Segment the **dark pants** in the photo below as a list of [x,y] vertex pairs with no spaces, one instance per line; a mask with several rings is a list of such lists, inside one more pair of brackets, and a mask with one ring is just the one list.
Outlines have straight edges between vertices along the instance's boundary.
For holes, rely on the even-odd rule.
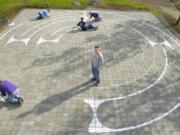
[[95,20],[95,22],[99,22],[103,19],[100,17],[96,17]]
[[87,30],[94,29],[97,28],[91,24],[87,24],[84,26],[80,28],[85,31]]
[[43,17],[41,13],[38,13],[38,15],[37,19],[43,19]]
[[180,15],[178,19],[175,24],[176,25],[178,25],[180,21]]
[[92,67],[92,73],[95,79],[100,82],[101,81],[100,78],[100,71],[96,68]]

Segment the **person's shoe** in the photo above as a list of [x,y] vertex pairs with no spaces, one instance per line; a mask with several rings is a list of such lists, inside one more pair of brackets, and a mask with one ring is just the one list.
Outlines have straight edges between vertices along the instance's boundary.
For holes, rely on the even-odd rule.
[[98,86],[100,83],[100,81],[97,81],[95,85]]
[[98,26],[97,26],[94,28],[95,32],[98,28]]
[[18,98],[18,102],[20,106],[23,104],[23,99],[22,98]]
[[90,79],[93,81],[96,81],[96,78],[94,77]]

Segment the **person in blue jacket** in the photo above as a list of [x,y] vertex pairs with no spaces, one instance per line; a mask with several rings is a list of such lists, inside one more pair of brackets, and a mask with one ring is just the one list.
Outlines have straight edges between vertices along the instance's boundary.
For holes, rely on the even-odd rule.
[[42,9],[44,10],[40,10],[38,13],[37,20],[42,19],[49,17],[49,11],[51,10],[47,9]]

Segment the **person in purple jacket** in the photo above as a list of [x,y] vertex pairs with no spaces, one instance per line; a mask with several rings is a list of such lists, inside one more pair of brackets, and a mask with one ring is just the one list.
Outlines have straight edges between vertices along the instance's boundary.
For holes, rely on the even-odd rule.
[[1,81],[0,79],[0,92],[1,102],[2,100],[3,102],[2,97],[7,95],[7,101],[12,102],[10,103],[15,103],[22,104],[22,100],[19,95],[19,88],[16,86],[18,85],[16,85],[11,82],[7,80]]

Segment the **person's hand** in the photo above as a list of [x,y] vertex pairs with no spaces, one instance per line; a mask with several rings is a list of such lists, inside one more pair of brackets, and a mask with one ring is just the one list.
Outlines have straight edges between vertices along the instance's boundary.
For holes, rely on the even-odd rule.
[[5,99],[1,97],[0,96],[0,101],[3,102],[5,102]]

